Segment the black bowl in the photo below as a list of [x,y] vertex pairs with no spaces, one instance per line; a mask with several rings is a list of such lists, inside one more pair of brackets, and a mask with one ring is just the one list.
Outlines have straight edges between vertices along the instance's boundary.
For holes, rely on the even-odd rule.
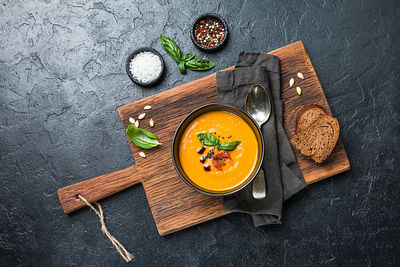
[[[228,25],[227,24],[219,15],[211,13],[205,13],[195,19],[194,24],[193,22],[191,32],[190,34],[192,41],[196,48],[197,48],[202,51],[207,52],[215,52],[222,48],[223,46],[227,41],[229,33]],[[225,35],[223,40],[217,46],[211,47],[205,47],[197,43],[196,39],[194,35],[194,30],[197,23],[202,20],[207,18],[208,17],[213,18],[220,21],[223,25],[225,29]]]
[[[194,110],[181,122],[176,131],[174,137],[172,147],[173,163],[178,174],[183,180],[186,183],[197,191],[207,195],[216,196],[223,196],[235,193],[247,186],[257,175],[261,167],[264,156],[264,145],[263,136],[260,128],[253,118],[243,110],[228,105],[214,104],[208,104]],[[224,111],[232,113],[243,119],[252,129],[256,136],[258,143],[258,153],[256,166],[248,177],[245,178],[241,184],[229,190],[223,191],[213,191],[199,186],[190,179],[182,168],[179,157],[179,145],[183,134],[185,130],[192,121],[199,116],[205,113],[211,112],[212,111]]]
[[[164,75],[165,69],[165,65],[163,59],[163,58],[160,53],[156,50],[152,48],[148,47],[144,47],[136,50],[132,53],[129,56],[126,62],[126,70],[128,75],[133,82],[138,85],[144,87],[148,87],[153,86],[159,83],[163,77]],[[161,62],[161,71],[159,75],[153,80],[149,82],[145,83],[138,80],[134,78],[130,70],[129,66],[132,59],[135,56],[142,52],[151,52],[158,56],[160,58]]]

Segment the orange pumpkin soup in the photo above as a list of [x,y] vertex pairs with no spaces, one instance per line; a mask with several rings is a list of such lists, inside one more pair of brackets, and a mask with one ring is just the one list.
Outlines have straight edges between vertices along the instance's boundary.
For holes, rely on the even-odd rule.
[[[201,115],[190,123],[183,133],[179,146],[179,159],[183,169],[189,178],[197,185],[202,188],[214,191],[226,191],[241,185],[249,176],[255,167],[259,151],[256,136],[250,126],[240,117],[231,113],[223,111],[213,111]],[[235,146],[233,150],[230,146],[225,147],[227,151],[223,150],[223,146],[219,147],[220,151],[214,146],[201,144],[198,135],[205,133],[213,135],[212,140],[218,138],[219,142],[229,143],[235,141],[240,141],[239,145]]]

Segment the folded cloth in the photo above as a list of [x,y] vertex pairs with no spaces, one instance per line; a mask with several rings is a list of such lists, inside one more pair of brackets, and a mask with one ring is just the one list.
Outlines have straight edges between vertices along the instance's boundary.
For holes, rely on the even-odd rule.
[[269,121],[261,126],[264,138],[265,152],[262,168],[265,174],[267,193],[266,198],[259,200],[253,198],[251,185],[236,193],[224,198],[224,209],[234,212],[240,212],[252,214],[253,219],[255,226],[260,226],[270,224],[280,224],[282,211],[283,202],[302,189],[306,186],[304,179],[298,165],[294,154],[283,127],[283,110],[280,95],[280,65],[279,58],[275,56],[266,54],[249,52],[240,52],[239,57],[234,70],[224,71],[217,73],[217,86],[218,102],[222,104],[227,104],[245,109],[245,101],[250,88],[256,84],[262,85],[269,93],[272,98],[272,109]]

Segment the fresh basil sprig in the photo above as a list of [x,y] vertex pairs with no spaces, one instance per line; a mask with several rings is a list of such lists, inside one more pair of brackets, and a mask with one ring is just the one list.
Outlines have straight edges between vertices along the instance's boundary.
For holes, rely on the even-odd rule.
[[204,59],[195,58],[196,54],[193,52],[182,56],[179,46],[170,38],[161,33],[160,40],[163,47],[167,53],[171,55],[171,57],[178,63],[179,71],[183,74],[187,74],[186,69],[198,71],[202,71],[212,69],[216,64],[211,61]]
[[185,62],[186,62],[195,58],[196,55],[195,52],[191,52],[193,53],[186,54],[182,57],[182,61]]
[[231,151],[235,149],[241,142],[239,141],[231,141],[233,142],[225,143],[227,142],[222,142],[217,149],[220,150]]
[[141,128],[139,128],[132,124],[131,124],[126,128],[126,133],[129,139],[137,146],[144,149],[149,149],[157,146],[161,144],[155,135],[149,131]]
[[179,63],[180,62],[182,58],[180,49],[178,45],[170,38],[162,34],[161,33],[160,40],[162,45],[165,50],[171,55],[173,59]]
[[183,74],[185,75],[187,73],[185,65],[185,62],[181,61],[178,66],[179,67],[179,71]]
[[184,63],[186,64],[185,65],[188,69],[195,70],[207,70],[213,68],[215,65],[216,64],[208,60],[196,58]]
[[220,142],[218,138],[213,135],[209,133],[198,133],[197,136],[200,142],[205,146],[215,146],[219,145]]
[[207,146],[215,146],[219,152],[219,150],[233,151],[241,142],[240,141],[224,142],[221,143],[219,139],[210,133],[198,133],[197,136],[202,145]]

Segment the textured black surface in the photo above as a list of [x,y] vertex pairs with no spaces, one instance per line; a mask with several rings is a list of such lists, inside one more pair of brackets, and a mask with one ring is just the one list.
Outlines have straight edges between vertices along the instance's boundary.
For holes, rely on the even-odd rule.
[[[2,0],[0,7],[0,266],[116,266],[125,264],[102,233],[96,215],[86,208],[69,215],[62,214],[56,192],[58,188],[92,177],[127,167],[134,162],[116,110],[119,106],[195,79],[212,72],[190,72],[184,77],[172,59],[162,50],[158,40],[160,33],[173,37],[186,53],[194,50],[188,31],[194,17],[209,11],[223,15],[230,27],[230,38],[226,48],[211,56],[198,51],[198,55],[212,60],[217,64],[216,71],[234,64],[239,50],[268,51],[299,40],[303,40],[320,79],[333,112],[341,124],[341,133],[352,167],[350,171],[310,186],[289,201],[284,209],[284,225],[254,228],[249,215],[234,214],[164,237],[158,235],[142,188],[137,186],[102,201],[109,229],[136,257],[133,263],[139,266],[165,265],[188,266],[198,265],[285,266],[303,265],[356,266],[377,266],[400,265],[399,151],[400,121],[400,5],[399,1],[243,1],[211,1],[177,2],[171,0],[121,1],[24,1]],[[167,66],[167,77],[158,87],[143,90],[132,83],[125,72],[125,61],[130,52],[141,46],[150,46],[162,52]]]

